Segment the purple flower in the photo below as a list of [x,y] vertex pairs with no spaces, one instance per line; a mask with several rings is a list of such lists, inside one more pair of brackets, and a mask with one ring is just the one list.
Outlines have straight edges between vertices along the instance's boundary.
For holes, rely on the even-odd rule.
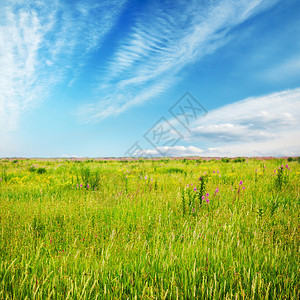
[[243,189],[245,189],[244,185],[242,188]]
[[239,184],[242,185],[243,183],[241,180]]
[[202,180],[202,177],[199,177],[199,180]]
[[210,196],[209,195],[209,193],[206,193],[206,197]]
[[197,191],[197,188],[194,188],[194,191]]
[[90,188],[89,184],[87,184],[87,188]]
[[147,176],[145,176],[145,179],[147,179]]
[[215,171],[212,172],[215,173]]
[[209,201],[208,197],[206,200],[207,204]]
[[215,191],[215,193],[218,193],[219,191],[218,187]]
[[202,200],[205,200],[205,196],[202,196]]
[[82,184],[80,184],[80,187],[82,187]]
[[2,178],[0,178],[0,181],[2,181]]
[[287,170],[289,167],[287,163],[286,166]]
[[219,170],[216,172],[219,173]]

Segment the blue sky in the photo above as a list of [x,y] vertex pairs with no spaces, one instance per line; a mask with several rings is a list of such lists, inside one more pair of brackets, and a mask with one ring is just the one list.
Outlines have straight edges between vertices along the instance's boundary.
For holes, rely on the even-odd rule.
[[[194,155],[205,156],[300,156],[300,1],[267,0],[239,1],[235,0],[203,1],[111,1],[71,0],[37,1],[0,0],[0,157],[63,157],[75,156],[103,157],[131,155],[174,156]],[[187,91],[208,113],[204,116],[203,111],[190,118],[188,127],[183,125],[177,115],[171,115],[170,108],[176,103],[185,107],[182,102],[177,102]],[[158,138],[151,130],[164,132],[164,138]],[[148,141],[144,136],[148,132]],[[138,145],[135,152],[133,145]]]

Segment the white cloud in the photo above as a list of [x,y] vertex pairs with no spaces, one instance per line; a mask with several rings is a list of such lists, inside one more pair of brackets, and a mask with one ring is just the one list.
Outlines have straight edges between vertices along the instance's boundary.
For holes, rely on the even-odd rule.
[[[283,156],[300,155],[300,88],[297,89],[284,91],[254,98],[250,98],[231,104],[224,106],[209,112],[206,116],[197,120],[192,124],[190,134],[185,135],[185,142],[195,145],[201,145],[202,152],[200,156]],[[189,155],[189,152],[183,149],[182,155]],[[172,118],[171,121],[174,127],[176,123]]]
[[[278,1],[235,1],[221,0],[212,2],[188,1],[176,1],[169,4],[164,3],[163,7],[156,2],[147,7],[147,12],[138,17],[132,31],[122,42],[118,50],[115,54],[106,71],[101,78],[102,83],[95,91],[94,104],[79,108],[78,114],[85,122],[98,120],[122,113],[130,107],[146,101],[163,92],[179,79],[180,71],[187,65],[211,53],[228,42],[230,38],[229,34],[232,29],[254,15],[273,5]],[[165,82],[165,88],[161,88],[161,81]],[[100,100],[98,94],[105,96]],[[106,78],[104,84],[102,78]]]
[[159,147],[152,149],[146,149],[135,154],[139,156],[145,157],[150,156],[156,157],[157,156],[161,156],[161,152],[162,153],[166,154],[164,156],[172,157],[181,156],[200,156],[204,154],[203,150],[197,147],[191,146],[174,146],[170,147],[167,146],[163,147]]
[[76,1],[69,3],[57,0],[48,2],[38,1],[8,1],[0,4],[0,128],[0,132],[16,129],[20,117],[24,111],[33,108],[45,98],[55,84],[63,80],[69,72],[74,80],[80,71],[88,55],[100,46],[103,38],[114,24],[126,1],[103,1],[96,3],[89,1]]
[[204,152],[204,156],[230,157],[245,156],[273,156],[277,157],[290,156],[300,156],[300,150],[299,137],[300,132],[295,131],[291,132],[286,131],[286,132],[277,136],[272,139],[262,142],[250,142],[226,144],[220,147],[213,148],[209,150]]
[[250,98],[228,105],[222,107],[212,111],[204,118],[200,119],[193,124],[192,135],[188,138],[196,138],[200,140],[206,140],[223,142],[242,141],[263,141],[274,138],[281,132],[288,132],[300,129],[300,88],[297,89],[285,91],[271,94],[255,98]]

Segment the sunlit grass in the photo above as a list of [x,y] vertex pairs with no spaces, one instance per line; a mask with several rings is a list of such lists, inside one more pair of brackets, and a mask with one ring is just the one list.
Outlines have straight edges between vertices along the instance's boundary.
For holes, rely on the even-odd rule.
[[[8,161],[1,159],[0,180],[0,299],[177,299],[299,299],[299,246],[299,200],[300,166],[298,162],[275,159],[269,160],[226,161],[174,160],[120,162],[112,161],[93,161],[77,162],[65,160],[30,160]],[[200,176],[205,178],[205,188],[202,200]]]

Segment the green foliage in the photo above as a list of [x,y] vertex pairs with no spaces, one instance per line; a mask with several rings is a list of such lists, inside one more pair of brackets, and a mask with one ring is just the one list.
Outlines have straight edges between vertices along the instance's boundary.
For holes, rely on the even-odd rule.
[[181,198],[182,202],[181,203],[183,216],[184,215],[186,214],[186,203],[185,194],[185,190],[183,189],[181,189]]
[[45,235],[45,225],[41,219],[40,217],[36,216],[35,215],[32,223],[32,226],[33,232],[36,237],[44,237]]
[[189,214],[191,214],[195,212],[195,209],[197,205],[196,201],[197,195],[193,189],[191,188],[189,188],[185,190],[186,200],[187,198],[187,203]]
[[222,161],[224,163],[229,163],[230,161],[230,159],[228,158],[222,158],[221,162]]
[[273,200],[272,202],[271,200],[269,207],[270,205],[270,216],[272,219],[274,215],[279,206],[278,202]]
[[37,174],[43,174],[47,172],[48,171],[44,168],[42,167],[38,167],[40,168],[36,168],[38,169],[36,170]]
[[170,168],[165,170],[167,171],[165,172],[172,173],[184,173],[185,171],[183,169],[179,168]]
[[6,182],[7,181],[9,180],[9,176],[7,172],[8,168],[6,164],[2,164],[2,172],[1,177],[2,181]]
[[277,190],[281,190],[284,184],[286,184],[287,180],[287,177],[285,173],[285,168],[282,166],[278,168],[276,173],[277,175],[275,179],[275,187]]
[[258,211],[257,211],[259,218],[262,218],[264,214],[264,212],[263,208],[258,208]]
[[29,172],[35,172],[37,169],[33,166],[31,166],[28,168]]
[[236,158],[232,161],[236,163],[241,162],[245,162],[245,158],[237,157],[239,158]]
[[76,179],[78,183],[82,181],[83,183],[83,187],[93,190],[99,189],[101,180],[100,174],[98,169],[94,170],[90,170],[92,169],[88,167],[84,167],[80,169],[80,174],[81,180]]
[[[299,299],[300,266],[299,261],[300,218],[299,185],[300,164],[292,162],[291,167],[277,168],[282,163],[277,159],[263,160],[247,159],[247,163],[237,164],[232,161],[202,160],[200,165],[195,159],[153,161],[149,160],[120,162],[107,159],[100,164],[96,159],[79,163],[72,159],[42,160],[22,160],[17,164],[0,160],[0,290],[0,299]],[[47,173],[40,175],[34,165],[47,165]],[[202,197],[209,192],[209,202],[201,203]]]
[[201,205],[202,203],[202,197],[203,197],[205,193],[205,189],[207,177],[203,175],[204,176],[199,177],[199,183],[197,191],[198,195],[199,204]]

